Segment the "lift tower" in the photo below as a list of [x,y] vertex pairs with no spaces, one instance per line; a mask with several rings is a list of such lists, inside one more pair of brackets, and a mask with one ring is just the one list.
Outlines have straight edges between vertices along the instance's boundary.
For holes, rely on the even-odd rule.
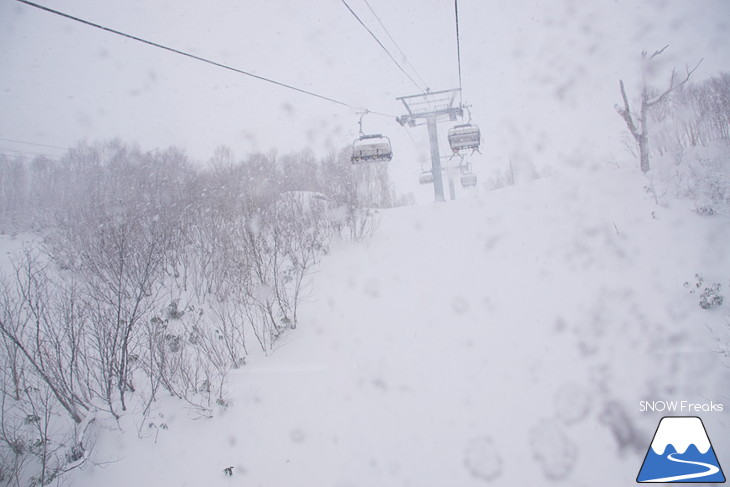
[[[442,175],[437,133],[437,120],[447,117],[452,121],[463,115],[462,107],[456,105],[456,99],[461,89],[452,89],[433,92],[428,90],[422,94],[406,96],[398,98],[404,105],[408,113],[396,119],[403,126],[407,125],[411,127],[423,124],[422,119],[427,123],[431,152],[432,171],[435,197],[436,202],[444,202],[444,195]],[[451,193],[453,198],[453,188]]]

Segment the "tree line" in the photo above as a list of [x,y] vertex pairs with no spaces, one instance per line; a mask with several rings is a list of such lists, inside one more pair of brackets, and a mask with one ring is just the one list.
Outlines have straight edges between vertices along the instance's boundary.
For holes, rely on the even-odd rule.
[[650,83],[649,78],[658,71],[658,60],[669,46],[650,54],[643,50],[641,57],[641,84],[637,99],[632,103],[623,81],[619,82],[622,103],[614,107],[624,121],[631,139],[627,147],[638,158],[641,170],[649,176],[649,189],[658,203],[664,203],[664,196],[671,191],[682,197],[688,197],[696,202],[698,213],[706,215],[730,211],[730,166],[728,162],[730,155],[730,73],[724,72],[700,82],[690,80],[701,64],[701,59],[693,67],[687,66],[681,75],[673,68],[665,85],[659,87]]
[[0,370],[0,485],[47,485],[64,472],[89,460],[95,421],[101,417],[119,419],[130,412],[147,417],[160,393],[180,398],[208,417],[216,406],[226,406],[226,378],[231,370],[243,365],[252,346],[271,353],[281,335],[299,324],[298,308],[307,292],[307,275],[328,250],[331,238],[359,239],[367,237],[377,225],[377,209],[399,204],[384,166],[352,166],[346,151],[320,159],[307,152],[292,155],[258,154],[239,161],[228,148],[219,148],[205,167],[197,167],[178,149],[149,151],[117,141],[76,145],[59,162],[38,158],[27,164],[19,159],[0,158],[0,224],[5,232],[35,232],[37,242],[14,259],[13,270],[0,278],[0,360],[7,365]]

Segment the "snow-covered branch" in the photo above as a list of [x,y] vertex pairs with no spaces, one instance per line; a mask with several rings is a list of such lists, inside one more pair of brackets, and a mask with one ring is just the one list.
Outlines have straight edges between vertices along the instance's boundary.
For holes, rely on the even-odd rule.
[[698,69],[704,58],[701,58],[695,66],[691,69],[686,65],[686,75],[679,83],[675,82],[677,77],[676,73],[676,69],[673,69],[670,78],[669,87],[662,93],[652,98],[646,100],[646,103],[649,108],[663,101],[668,95],[688,82],[692,74]]

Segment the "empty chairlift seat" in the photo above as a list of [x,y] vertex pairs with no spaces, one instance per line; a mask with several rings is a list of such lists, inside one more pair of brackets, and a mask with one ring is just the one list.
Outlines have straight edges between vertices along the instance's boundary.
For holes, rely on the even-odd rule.
[[419,176],[419,183],[423,185],[433,183],[433,175],[431,171],[423,171]]
[[466,173],[461,174],[460,178],[460,182],[463,188],[464,187],[472,187],[476,185],[477,183],[477,177],[474,173],[468,172]]
[[392,150],[390,142],[388,138],[379,134],[364,135],[353,142],[352,156],[351,159],[353,164],[368,162],[390,161],[392,158]]
[[448,140],[452,151],[456,152],[467,149],[478,149],[480,144],[481,135],[478,126],[471,124],[463,124],[461,125],[457,125],[450,129],[448,135]]

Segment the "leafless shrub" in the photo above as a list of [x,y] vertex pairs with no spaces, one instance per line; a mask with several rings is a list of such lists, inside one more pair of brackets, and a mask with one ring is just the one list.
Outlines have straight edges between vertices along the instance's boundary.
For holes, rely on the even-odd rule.
[[282,334],[299,326],[299,306],[307,294],[307,277],[328,249],[333,232],[357,240],[371,235],[378,223],[377,208],[391,206],[396,200],[384,166],[353,169],[344,153],[319,161],[309,152],[280,157],[275,153],[254,155],[245,161],[236,161],[230,150],[218,149],[207,170],[194,171],[179,150],[145,152],[116,140],[98,144],[79,144],[61,161],[35,161],[32,165],[0,159],[0,224],[27,218],[45,230],[43,248],[25,252],[17,261],[14,275],[0,281],[0,359],[8,365],[1,371],[0,474],[3,482],[20,484],[29,480],[43,485],[89,458],[88,426],[98,414],[140,414],[144,425],[161,390],[184,400],[202,415],[210,415],[216,405],[226,405],[226,380],[231,370],[244,365],[251,335],[268,354]]

